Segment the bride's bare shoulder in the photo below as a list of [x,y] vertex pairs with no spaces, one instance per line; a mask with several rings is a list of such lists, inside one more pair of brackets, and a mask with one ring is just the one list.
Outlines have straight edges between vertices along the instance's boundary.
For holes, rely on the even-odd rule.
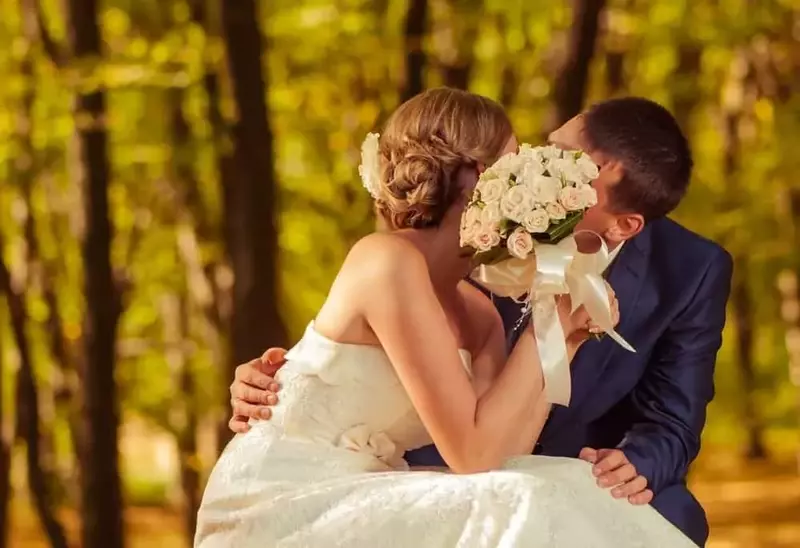
[[343,270],[354,271],[361,277],[373,278],[377,275],[384,279],[388,274],[393,278],[408,276],[413,277],[421,275],[427,276],[428,267],[423,254],[413,243],[403,237],[389,233],[375,233],[367,236],[358,241],[349,252],[344,264]]

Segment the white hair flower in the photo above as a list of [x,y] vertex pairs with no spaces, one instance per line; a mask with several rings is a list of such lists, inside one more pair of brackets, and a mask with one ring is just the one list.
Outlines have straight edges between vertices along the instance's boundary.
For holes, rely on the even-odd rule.
[[359,172],[363,185],[375,200],[380,196],[379,145],[379,134],[375,133],[368,133],[361,147],[361,164],[359,167]]

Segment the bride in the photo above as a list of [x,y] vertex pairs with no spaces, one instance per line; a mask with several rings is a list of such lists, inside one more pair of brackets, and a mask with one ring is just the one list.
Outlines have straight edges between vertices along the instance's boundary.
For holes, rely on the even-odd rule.
[[[271,420],[256,423],[250,431],[232,439],[210,476],[199,513],[195,547],[475,547],[518,546],[613,547],[640,546],[673,548],[694,545],[650,506],[634,506],[609,496],[596,485],[588,464],[579,460],[529,456],[549,412],[535,338],[529,326],[508,358],[500,316],[482,292],[463,281],[471,266],[459,249],[460,215],[482,169],[518,146],[503,108],[488,99],[462,91],[435,88],[407,101],[392,115],[380,140],[380,185],[375,207],[388,230],[365,237],[352,248],[318,314],[276,377],[284,388]],[[589,335],[588,316],[582,308],[571,314],[568,297],[558,304],[570,357]],[[403,452],[429,444],[434,442],[453,473],[410,470],[402,458]]]

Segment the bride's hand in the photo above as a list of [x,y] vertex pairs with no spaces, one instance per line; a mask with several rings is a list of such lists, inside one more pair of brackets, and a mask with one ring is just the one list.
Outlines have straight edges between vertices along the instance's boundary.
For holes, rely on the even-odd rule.
[[[570,344],[578,346],[586,340],[592,335],[599,334],[603,332],[602,328],[592,322],[590,316],[583,306],[579,307],[574,313],[570,313],[572,305],[571,300],[569,295],[563,295],[558,298],[558,310],[566,340]],[[605,285],[607,292],[611,311],[612,325],[616,327],[620,319],[619,308],[619,304],[614,289],[605,281]]]

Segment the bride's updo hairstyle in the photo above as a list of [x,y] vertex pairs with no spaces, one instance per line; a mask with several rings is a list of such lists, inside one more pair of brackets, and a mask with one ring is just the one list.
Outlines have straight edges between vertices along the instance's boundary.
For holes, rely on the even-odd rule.
[[490,99],[464,91],[447,88],[436,88],[424,92],[403,103],[391,116],[380,139],[379,149],[380,183],[376,209],[388,229],[437,227],[448,210],[459,198],[465,189],[459,188],[458,174],[461,167],[475,167],[479,164],[490,165],[496,161],[512,133],[512,126],[503,108]]

